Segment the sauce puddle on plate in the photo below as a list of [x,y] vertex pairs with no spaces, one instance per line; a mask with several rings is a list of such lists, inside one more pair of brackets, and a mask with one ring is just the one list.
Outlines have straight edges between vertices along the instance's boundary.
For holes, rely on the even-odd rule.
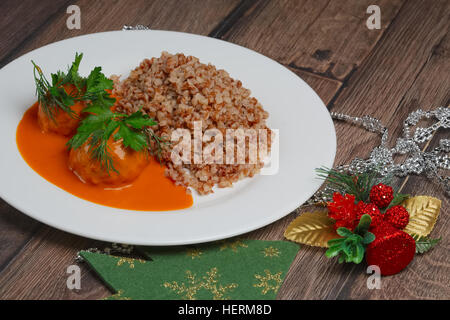
[[68,138],[54,133],[43,133],[38,125],[37,118],[38,104],[36,103],[26,111],[17,128],[16,137],[17,146],[22,156],[31,168],[48,181],[68,192],[83,199],[102,205],[123,209],[147,211],[162,211],[182,209],[192,206],[193,202],[192,196],[186,193],[186,188],[176,185],[164,175],[165,168],[152,158],[149,164],[143,171],[139,177],[128,186],[116,189],[105,189],[104,187],[81,182],[67,166],[69,152],[66,146]]

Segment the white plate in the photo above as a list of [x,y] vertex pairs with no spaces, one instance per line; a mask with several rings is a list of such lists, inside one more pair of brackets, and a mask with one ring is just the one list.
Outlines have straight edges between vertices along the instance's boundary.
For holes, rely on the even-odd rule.
[[[322,182],[316,178],[314,169],[321,166],[332,167],[336,148],[335,130],[328,111],[316,93],[299,77],[275,61],[248,49],[223,41],[191,34],[153,30],[149,31],[121,31],[92,34],[60,41],[33,51],[17,59],[0,70],[0,99],[2,103],[2,114],[0,118],[0,196],[10,204],[29,216],[56,228],[85,237],[114,242],[143,245],[173,245],[199,243],[231,237],[259,228],[282,218],[304,202],[318,189]],[[84,52],[80,73],[86,75],[94,66],[101,65],[106,75],[119,74],[125,76],[146,57],[160,56],[162,51],[198,56],[203,63],[211,63],[226,70],[234,79],[240,79],[270,114],[268,122],[269,127],[280,130],[280,157],[279,170],[276,175],[259,176],[241,181],[232,188],[221,189],[211,196],[194,196],[194,205],[188,209],[171,212],[144,212],[116,209],[88,202],[66,192],[45,180],[29,167],[18,152],[15,139],[16,128],[25,111],[36,100],[31,61],[36,61],[48,74],[65,67],[73,60],[75,52]]]

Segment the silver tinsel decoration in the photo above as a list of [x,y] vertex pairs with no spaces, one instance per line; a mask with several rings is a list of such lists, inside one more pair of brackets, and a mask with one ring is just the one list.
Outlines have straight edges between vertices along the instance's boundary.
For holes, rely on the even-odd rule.
[[[391,148],[387,145],[388,137],[388,130],[378,119],[368,116],[358,117],[354,117],[339,113],[331,112],[332,119],[349,122],[358,125],[371,132],[378,133],[381,137],[381,144],[372,150],[368,159],[361,159],[357,158],[353,160],[347,165],[340,165],[334,169],[351,174],[358,174],[369,171],[377,170],[382,177],[391,176],[404,177],[411,174],[420,175],[424,175],[429,178],[434,178],[443,188],[448,197],[450,194],[450,177],[438,173],[439,169],[450,170],[450,162],[448,153],[450,152],[450,139],[441,139],[438,146],[429,152],[422,151],[420,145],[430,140],[439,128],[449,129],[450,125],[450,109],[447,107],[441,107],[431,111],[424,111],[420,109],[410,113],[404,122],[402,135],[397,139],[395,147]],[[330,201],[330,195],[332,190],[325,188],[314,195],[307,203],[308,205]],[[428,119],[436,119],[435,123],[429,127],[419,127],[411,134],[412,127],[416,126],[420,120],[425,118]],[[407,157],[402,163],[398,164],[394,163],[394,155],[406,155]]]
[[132,30],[150,30],[150,28],[144,25],[136,25],[134,26],[124,25],[122,28],[123,31]]
[[[83,251],[86,251],[96,253],[101,253],[111,255],[117,254],[122,255],[129,255],[133,253],[134,251],[134,247],[133,245],[121,244],[117,243],[113,243],[112,242],[111,247],[106,247],[102,250],[101,250],[97,248],[90,248],[86,250]],[[83,262],[84,260],[79,253],[78,253],[75,259],[76,262]]]

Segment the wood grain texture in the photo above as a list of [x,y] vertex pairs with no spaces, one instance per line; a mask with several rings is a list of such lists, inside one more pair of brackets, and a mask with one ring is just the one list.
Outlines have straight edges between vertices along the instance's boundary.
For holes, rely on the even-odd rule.
[[[296,0],[284,0],[282,1],[258,1],[249,11],[223,38],[258,51],[282,63],[324,74],[333,78],[344,79],[354,67],[360,65],[372,49],[396,15],[404,0],[381,0],[377,1],[367,0],[360,1]],[[365,9],[370,5],[379,5],[382,9],[382,26],[380,30],[369,30],[366,26],[366,21],[369,16]]]
[[2,39],[0,43],[0,63],[10,55],[13,55],[16,48],[20,48],[21,44],[30,40],[36,30],[44,28],[53,18],[61,10],[65,11],[68,1],[43,1],[36,5],[36,0],[26,0],[22,1],[10,0],[4,0],[0,2],[0,39]]
[[[106,0],[79,0],[70,2],[80,7],[81,15],[81,29],[69,30],[66,26],[66,21],[69,16],[66,12],[67,5],[60,8],[43,27],[35,30],[32,38],[27,38],[20,46],[18,50],[13,50],[2,63],[0,67],[27,52],[47,44],[64,39],[91,33],[116,30],[121,30],[124,25],[131,25],[142,24],[154,29],[170,30],[207,35],[239,4],[239,0],[209,0],[207,5],[201,0],[178,1],[174,0],[158,0],[154,1],[142,0],[118,0],[114,1]],[[35,7],[29,4],[27,8],[23,8],[16,16],[21,14],[26,9],[32,11],[29,7]],[[51,1],[39,1],[40,3],[54,3]]]
[[108,291],[104,286],[100,284],[99,280],[90,273],[88,269],[83,268],[81,283],[81,290],[69,290],[65,284],[69,275],[66,272],[68,266],[75,264],[75,258],[80,248],[86,248],[92,246],[99,246],[97,242],[84,238],[68,234],[42,225],[40,229],[27,244],[8,267],[2,273],[0,279],[0,299],[64,299],[95,298],[109,294]]
[[[352,76],[332,106],[332,110],[358,116],[368,114],[378,117],[394,134],[400,132],[403,120],[408,113],[418,108],[429,109],[445,104],[448,99],[448,74],[441,71],[448,67],[448,59],[441,57],[446,55],[444,38],[448,33],[447,24],[450,7],[447,1],[436,1],[432,7],[425,1],[409,1],[404,6],[382,39],[364,62]],[[335,260],[329,260],[323,256],[323,250],[309,247],[303,247],[293,264],[278,297],[282,299],[334,299],[357,298],[361,299],[394,298],[425,298],[429,297],[445,299],[449,299],[449,292],[441,286],[424,285],[422,275],[429,266],[416,260],[408,270],[397,276],[384,278],[385,290],[367,290],[364,264],[356,266],[339,265]],[[345,163],[356,157],[367,157],[370,149],[379,144],[379,137],[362,129],[347,124],[337,123],[338,150],[336,160],[338,164]],[[446,246],[436,247],[433,254],[446,256]],[[438,279],[442,276],[437,270],[433,270],[423,276]],[[436,190],[436,197],[446,198],[442,191]],[[448,262],[439,268],[445,272]],[[421,273],[414,269],[416,265],[420,269]],[[428,194],[428,190],[421,190],[417,190]],[[405,283],[400,284],[400,276]],[[442,215],[447,216],[444,208]],[[414,186],[411,191],[416,194]],[[421,281],[422,287],[416,284]]]
[[9,205],[0,198],[0,271],[4,269],[10,260],[19,253],[21,248],[30,240],[31,236],[38,227],[39,223],[25,215]]
[[[442,72],[437,79],[428,79],[427,89],[420,91],[416,90],[410,91],[410,101],[405,96],[414,82],[448,32],[448,23],[450,8],[448,1],[434,1],[432,6],[426,1],[417,1],[413,0],[406,3],[391,26],[361,67],[350,78],[347,85],[331,107],[333,111],[342,112],[356,116],[369,114],[379,119],[394,133],[398,133],[403,120],[408,113],[420,106],[416,103],[418,94],[422,94],[425,105],[419,105],[424,109],[430,109],[437,106],[428,103],[433,92],[428,91],[433,86],[445,100],[445,92],[449,88],[444,86],[448,79],[448,74]],[[374,139],[374,134],[367,133],[355,136],[354,127],[337,122],[336,128],[338,135],[338,150],[342,151],[337,155],[336,163],[340,164],[362,155],[379,142]],[[446,101],[438,101],[438,106]]]
[[[82,0],[70,2],[80,6],[82,13],[82,30],[69,30],[65,27],[67,3],[63,1],[39,1],[40,7],[35,6],[37,1],[25,0],[15,7],[10,0],[0,4],[0,9],[7,8],[13,17],[22,16],[29,22],[25,27],[8,16],[7,42],[0,44],[0,66],[30,50],[61,39],[94,32],[120,29],[125,24],[145,24],[154,29],[175,30],[220,37],[256,50],[291,68],[315,90],[327,106],[334,111],[358,115],[369,114],[379,118],[388,126],[393,138],[401,132],[402,121],[409,112],[418,108],[427,109],[449,104],[450,58],[449,30],[450,4],[447,0],[428,0],[333,1],[319,0],[291,1],[246,0],[170,1]],[[449,233],[448,200],[437,185],[421,177],[410,177],[406,181],[398,180],[397,185],[404,183],[404,193],[432,195],[444,200],[442,212],[432,236],[444,238],[442,243],[432,251],[418,258],[403,272],[396,276],[383,278],[382,290],[367,290],[364,265],[339,265],[336,260],[325,259],[323,249],[302,246],[290,269],[277,299],[393,299],[422,298],[449,299]],[[0,200],[0,299],[99,299],[109,295],[109,291],[86,266],[82,263],[82,290],[72,292],[66,288],[67,266],[73,264],[77,251],[91,247],[103,247],[107,244],[68,234],[43,225],[23,215]],[[379,143],[379,137],[347,124],[337,123],[338,150],[335,164],[345,163],[357,156],[368,157],[368,151]],[[299,213],[295,211],[281,220],[243,236],[255,239],[282,240],[285,228]],[[382,30],[368,30],[365,25],[367,4],[377,4],[381,6]],[[427,148],[433,147],[446,132],[439,132]]]

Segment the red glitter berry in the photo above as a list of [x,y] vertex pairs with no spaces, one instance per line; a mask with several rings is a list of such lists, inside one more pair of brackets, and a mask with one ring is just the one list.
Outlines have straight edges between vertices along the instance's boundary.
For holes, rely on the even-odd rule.
[[371,203],[365,203],[361,201],[357,204],[357,210],[356,208],[357,216],[357,220],[359,221],[363,214],[368,214],[372,217],[371,227],[374,227],[380,224],[383,220],[383,216],[378,207],[375,205]]
[[389,209],[388,209],[384,215],[384,220],[389,223],[394,227],[401,230],[405,228],[407,225],[409,221],[409,215],[408,211],[404,207],[400,205],[396,205]]
[[392,201],[394,196],[393,193],[393,188],[384,184],[380,183],[380,184],[375,185],[371,188],[370,195],[370,202],[376,205],[380,208],[384,208],[388,206],[391,201]]
[[337,192],[333,194],[333,201],[328,203],[328,213],[329,217],[335,220],[334,228],[345,227],[353,231],[358,222],[356,218],[356,213],[355,196],[347,194],[344,196]]
[[366,260],[369,265],[377,265],[380,269],[382,275],[392,275],[397,273],[404,269],[412,260],[415,254],[415,241],[411,236],[404,232],[395,228],[386,222],[385,221],[371,231],[376,237],[374,241],[367,246],[366,253]]

